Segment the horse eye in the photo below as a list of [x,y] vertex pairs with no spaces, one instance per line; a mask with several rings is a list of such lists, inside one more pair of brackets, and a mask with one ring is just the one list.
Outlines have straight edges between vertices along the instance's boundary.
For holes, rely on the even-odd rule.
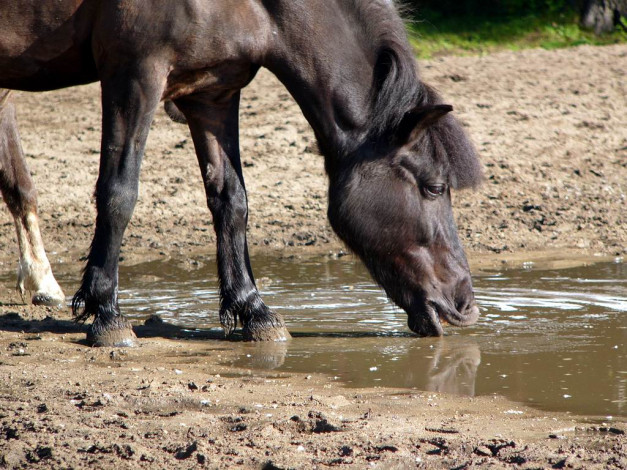
[[446,185],[442,184],[434,184],[432,185],[425,185],[424,187],[424,191],[428,197],[435,198],[441,196],[445,193],[446,187]]

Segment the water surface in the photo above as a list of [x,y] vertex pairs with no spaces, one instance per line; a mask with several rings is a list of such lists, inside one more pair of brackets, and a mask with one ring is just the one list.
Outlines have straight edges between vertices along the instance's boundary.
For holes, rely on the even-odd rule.
[[[544,409],[599,416],[627,416],[627,358],[625,352],[627,333],[627,270],[623,262],[595,264],[565,269],[516,269],[481,273],[474,276],[475,289],[482,314],[477,324],[463,329],[447,326],[445,338],[417,338],[406,327],[406,314],[389,302],[379,288],[374,285],[360,263],[352,259],[282,260],[258,257],[253,263],[263,297],[269,306],[282,314],[294,339],[284,344],[227,343],[240,356],[231,365],[238,370],[253,371],[258,369],[326,374],[351,387],[397,387],[471,395],[497,394]],[[150,262],[122,268],[120,272],[120,305],[132,320],[139,321],[151,314],[159,314],[165,321],[190,328],[217,328],[218,294],[214,262],[199,266],[170,260]],[[67,293],[76,287],[64,285]]]

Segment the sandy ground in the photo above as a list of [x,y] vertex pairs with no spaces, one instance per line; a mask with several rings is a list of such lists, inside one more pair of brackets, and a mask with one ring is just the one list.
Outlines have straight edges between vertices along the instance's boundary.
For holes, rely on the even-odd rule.
[[[497,398],[466,398],[406,390],[349,390],[327,377],[234,372],[218,364],[232,354],[228,343],[212,337],[203,341],[179,340],[174,333],[141,328],[142,346],[131,350],[88,349],[83,343],[83,329],[70,322],[68,312],[23,306],[7,284],[0,288],[0,466],[11,468],[132,468],[136,467],[281,468],[414,468],[627,468],[626,418],[617,416],[610,424],[537,411]],[[623,256],[627,245],[625,198],[627,179],[627,46],[621,45],[598,48],[584,47],[554,51],[505,52],[481,57],[447,57],[421,63],[423,78],[438,88],[454,106],[480,151],[487,181],[478,191],[454,193],[455,218],[472,264],[557,257]],[[241,111],[241,144],[250,205],[249,241],[253,252],[273,250],[279,255],[326,255],[344,250],[326,222],[326,180],[310,129],[286,91],[268,73],[262,73],[244,93]],[[97,84],[45,94],[17,94],[24,148],[39,191],[42,230],[51,261],[80,264],[92,237],[95,214],[92,195],[98,168],[100,110]],[[142,258],[212,256],[215,239],[187,129],[171,122],[161,110],[153,124],[142,171],[139,201],[122,249],[123,264]],[[6,209],[0,212],[0,270],[13,272],[18,254],[12,221]]]

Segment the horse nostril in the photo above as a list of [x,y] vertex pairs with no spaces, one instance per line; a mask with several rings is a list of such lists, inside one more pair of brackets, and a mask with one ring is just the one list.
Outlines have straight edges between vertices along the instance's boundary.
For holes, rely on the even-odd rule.
[[466,299],[461,300],[463,301],[456,300],[455,305],[455,307],[458,312],[463,314],[465,312],[469,305],[469,301]]
[[456,310],[460,313],[464,314],[475,306],[474,292],[473,291],[471,282],[470,277],[466,277],[458,284],[455,292],[454,301]]

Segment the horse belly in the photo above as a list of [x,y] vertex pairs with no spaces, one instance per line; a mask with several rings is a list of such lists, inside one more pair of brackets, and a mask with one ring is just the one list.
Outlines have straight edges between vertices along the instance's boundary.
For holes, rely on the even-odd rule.
[[1,2],[0,7],[0,87],[33,91],[49,90],[93,81],[98,79],[91,51],[91,32],[97,2],[88,0],[61,0],[57,1],[43,0],[31,0],[20,2]]

